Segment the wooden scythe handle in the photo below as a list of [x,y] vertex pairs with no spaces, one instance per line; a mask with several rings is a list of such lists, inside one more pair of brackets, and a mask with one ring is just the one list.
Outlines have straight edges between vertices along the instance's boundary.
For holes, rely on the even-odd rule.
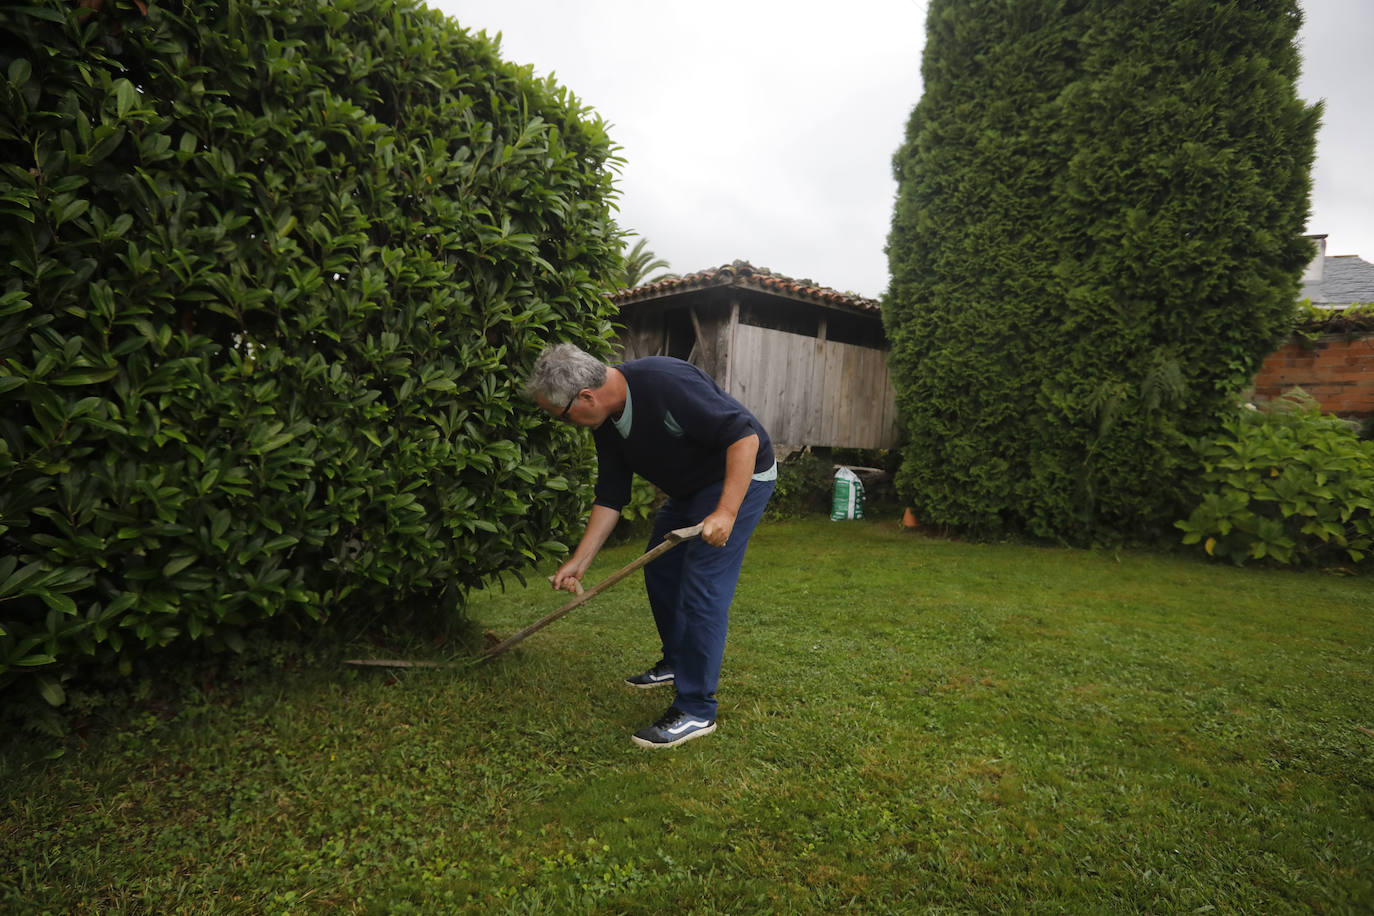
[[590,589],[584,591],[562,606],[489,649],[477,658],[478,663],[500,654],[622,580],[645,565],[683,542],[698,537],[701,533],[703,525],[699,523],[693,526],[670,531],[662,542]]

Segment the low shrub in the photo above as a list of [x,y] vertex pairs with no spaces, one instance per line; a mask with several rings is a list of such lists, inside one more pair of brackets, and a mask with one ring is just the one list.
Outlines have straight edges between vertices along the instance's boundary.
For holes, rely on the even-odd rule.
[[647,539],[653,531],[655,517],[658,510],[666,500],[666,495],[651,483],[636,475],[633,480],[629,502],[621,510],[620,521],[607,540],[607,547],[632,542],[639,542]]
[[1223,435],[1196,446],[1203,469],[1201,500],[1187,520],[1177,522],[1185,544],[1202,544],[1209,555],[1227,558],[1236,563],[1265,559],[1284,565],[1358,564],[1370,568],[1374,529],[1374,443],[1360,438],[1353,424],[1322,412],[1313,398],[1297,389],[1260,410],[1245,408],[1226,421]]
[[777,521],[802,517],[807,515],[829,513],[831,502],[832,480],[834,472],[832,458],[820,456],[808,449],[780,462],[775,488],[764,518]]
[[650,482],[636,475],[632,483],[630,500],[621,510],[621,520],[632,523],[652,518],[665,500],[665,495]]

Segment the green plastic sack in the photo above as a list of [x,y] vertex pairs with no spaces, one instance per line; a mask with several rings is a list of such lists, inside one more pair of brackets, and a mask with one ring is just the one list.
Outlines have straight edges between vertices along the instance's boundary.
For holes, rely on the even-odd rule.
[[864,488],[861,481],[857,475],[847,467],[841,467],[836,472],[833,484],[831,521],[863,519]]

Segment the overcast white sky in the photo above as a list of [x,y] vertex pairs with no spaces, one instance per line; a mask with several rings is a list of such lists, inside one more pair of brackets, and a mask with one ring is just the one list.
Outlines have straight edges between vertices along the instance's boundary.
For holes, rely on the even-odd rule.
[[[635,0],[426,0],[468,29],[502,35],[502,57],[549,74],[611,123],[610,134],[626,160],[619,181],[619,225],[648,239],[648,246],[678,273],[692,273],[741,259],[785,275],[874,298],[888,282],[885,246],[896,188],[889,165],[919,95],[926,0],[858,0],[841,6],[830,0],[694,0],[690,3]],[[1369,96],[1369,55],[1374,46],[1374,0],[1304,0],[1302,98],[1326,101],[1314,172],[1310,232],[1328,234],[1328,254],[1357,254],[1374,262],[1374,105]]]

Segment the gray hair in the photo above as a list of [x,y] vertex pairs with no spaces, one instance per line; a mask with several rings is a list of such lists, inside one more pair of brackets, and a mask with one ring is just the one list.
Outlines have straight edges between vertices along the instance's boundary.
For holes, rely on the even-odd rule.
[[539,397],[552,404],[560,404],[570,400],[583,389],[600,387],[606,382],[607,366],[599,360],[572,344],[563,343],[547,347],[537,359],[524,388],[525,397],[533,400]]

